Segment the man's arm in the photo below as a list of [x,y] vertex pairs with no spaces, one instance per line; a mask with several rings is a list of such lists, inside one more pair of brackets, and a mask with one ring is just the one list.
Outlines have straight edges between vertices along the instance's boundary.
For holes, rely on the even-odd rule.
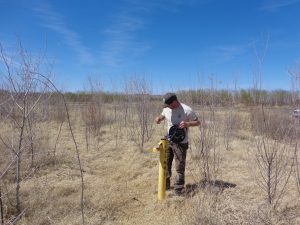
[[155,118],[155,122],[158,124],[160,124],[162,120],[163,121],[165,118],[165,116],[161,115]]
[[186,128],[195,126],[199,126],[200,124],[200,122],[197,118],[196,120],[190,121],[182,121],[179,126],[181,128]]

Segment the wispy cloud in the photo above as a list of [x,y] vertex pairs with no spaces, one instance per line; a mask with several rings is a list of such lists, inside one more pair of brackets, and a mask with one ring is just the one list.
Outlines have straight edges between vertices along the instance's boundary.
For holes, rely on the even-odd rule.
[[260,10],[273,11],[277,11],[284,7],[285,7],[300,3],[300,0],[267,0],[263,1],[260,7]]
[[[138,38],[138,33],[142,30],[146,28],[148,23],[151,23],[151,15],[155,13],[157,10],[161,10],[169,12],[176,12],[179,10],[179,6],[186,4],[190,5],[198,1],[196,0],[155,0],[151,1],[145,0],[126,0],[126,5],[119,9],[115,14],[109,27],[104,32],[106,39],[101,49],[101,53],[100,60],[103,64],[111,66],[118,66],[129,57],[134,56],[139,56],[150,50],[152,48],[151,43],[141,42]],[[201,0],[206,2],[211,0]]]
[[248,45],[226,45],[222,46],[215,46],[213,49],[213,50],[215,53],[217,55],[225,61],[230,60],[239,56],[243,54],[247,51]]
[[120,15],[114,17],[114,20],[110,26],[110,27],[103,31],[105,36],[106,36],[106,40],[103,44],[100,57],[101,62],[107,65],[112,66],[116,66],[122,63],[123,59],[128,57],[131,55],[140,53],[140,49],[145,49],[145,52],[149,47],[145,44],[139,43],[136,37],[137,32],[144,27],[144,22],[143,18],[133,14],[127,12]]
[[71,47],[77,54],[81,63],[84,64],[89,64],[94,62],[93,58],[91,54],[81,41],[80,35],[74,31],[69,28],[68,27],[67,23],[65,21],[67,20],[58,12],[56,12],[48,2],[43,2],[33,9],[35,10],[35,11],[42,20],[43,22],[43,26],[44,26],[56,32],[62,36],[65,43]]

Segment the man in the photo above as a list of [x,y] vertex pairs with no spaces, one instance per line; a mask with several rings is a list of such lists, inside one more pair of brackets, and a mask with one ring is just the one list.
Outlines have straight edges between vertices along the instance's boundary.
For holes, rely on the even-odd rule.
[[174,190],[175,194],[179,195],[183,193],[185,181],[185,173],[186,155],[188,147],[188,131],[189,127],[197,126],[201,123],[196,115],[190,107],[184,104],[179,102],[175,93],[165,93],[163,101],[165,106],[162,112],[159,116],[155,118],[155,123],[159,124],[166,119],[168,128],[168,135],[170,135],[169,131],[174,125],[178,125],[178,127],[185,130],[185,136],[183,140],[178,143],[173,143],[171,140],[169,147],[167,151],[167,173],[166,186],[167,190],[170,189],[170,180],[172,173],[172,162],[175,156],[175,166],[177,174],[174,184]]

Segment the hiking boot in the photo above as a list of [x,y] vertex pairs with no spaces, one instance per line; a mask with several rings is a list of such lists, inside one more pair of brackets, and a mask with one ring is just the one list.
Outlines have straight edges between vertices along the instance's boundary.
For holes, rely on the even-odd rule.
[[170,179],[167,178],[166,181],[166,190],[170,190]]
[[184,189],[175,189],[174,192],[176,196],[182,196],[184,193]]

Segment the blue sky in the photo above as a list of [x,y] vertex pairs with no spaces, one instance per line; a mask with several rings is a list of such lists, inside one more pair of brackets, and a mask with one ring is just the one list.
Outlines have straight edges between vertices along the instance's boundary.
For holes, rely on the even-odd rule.
[[[25,49],[35,54],[45,50],[48,59],[53,63],[53,72],[57,86],[67,91],[79,91],[87,88],[87,76],[102,83],[104,89],[111,91],[115,90],[120,91],[127,80],[144,78],[149,82],[152,92],[159,93],[172,90],[210,87],[212,80],[217,88],[250,88],[261,73],[262,89],[291,89],[290,76],[287,71],[298,63],[300,58],[300,0],[194,0],[94,0],[90,1],[52,0],[0,0],[0,41],[5,51],[12,52],[16,45],[18,35]],[[263,63],[259,63],[263,57]]]

